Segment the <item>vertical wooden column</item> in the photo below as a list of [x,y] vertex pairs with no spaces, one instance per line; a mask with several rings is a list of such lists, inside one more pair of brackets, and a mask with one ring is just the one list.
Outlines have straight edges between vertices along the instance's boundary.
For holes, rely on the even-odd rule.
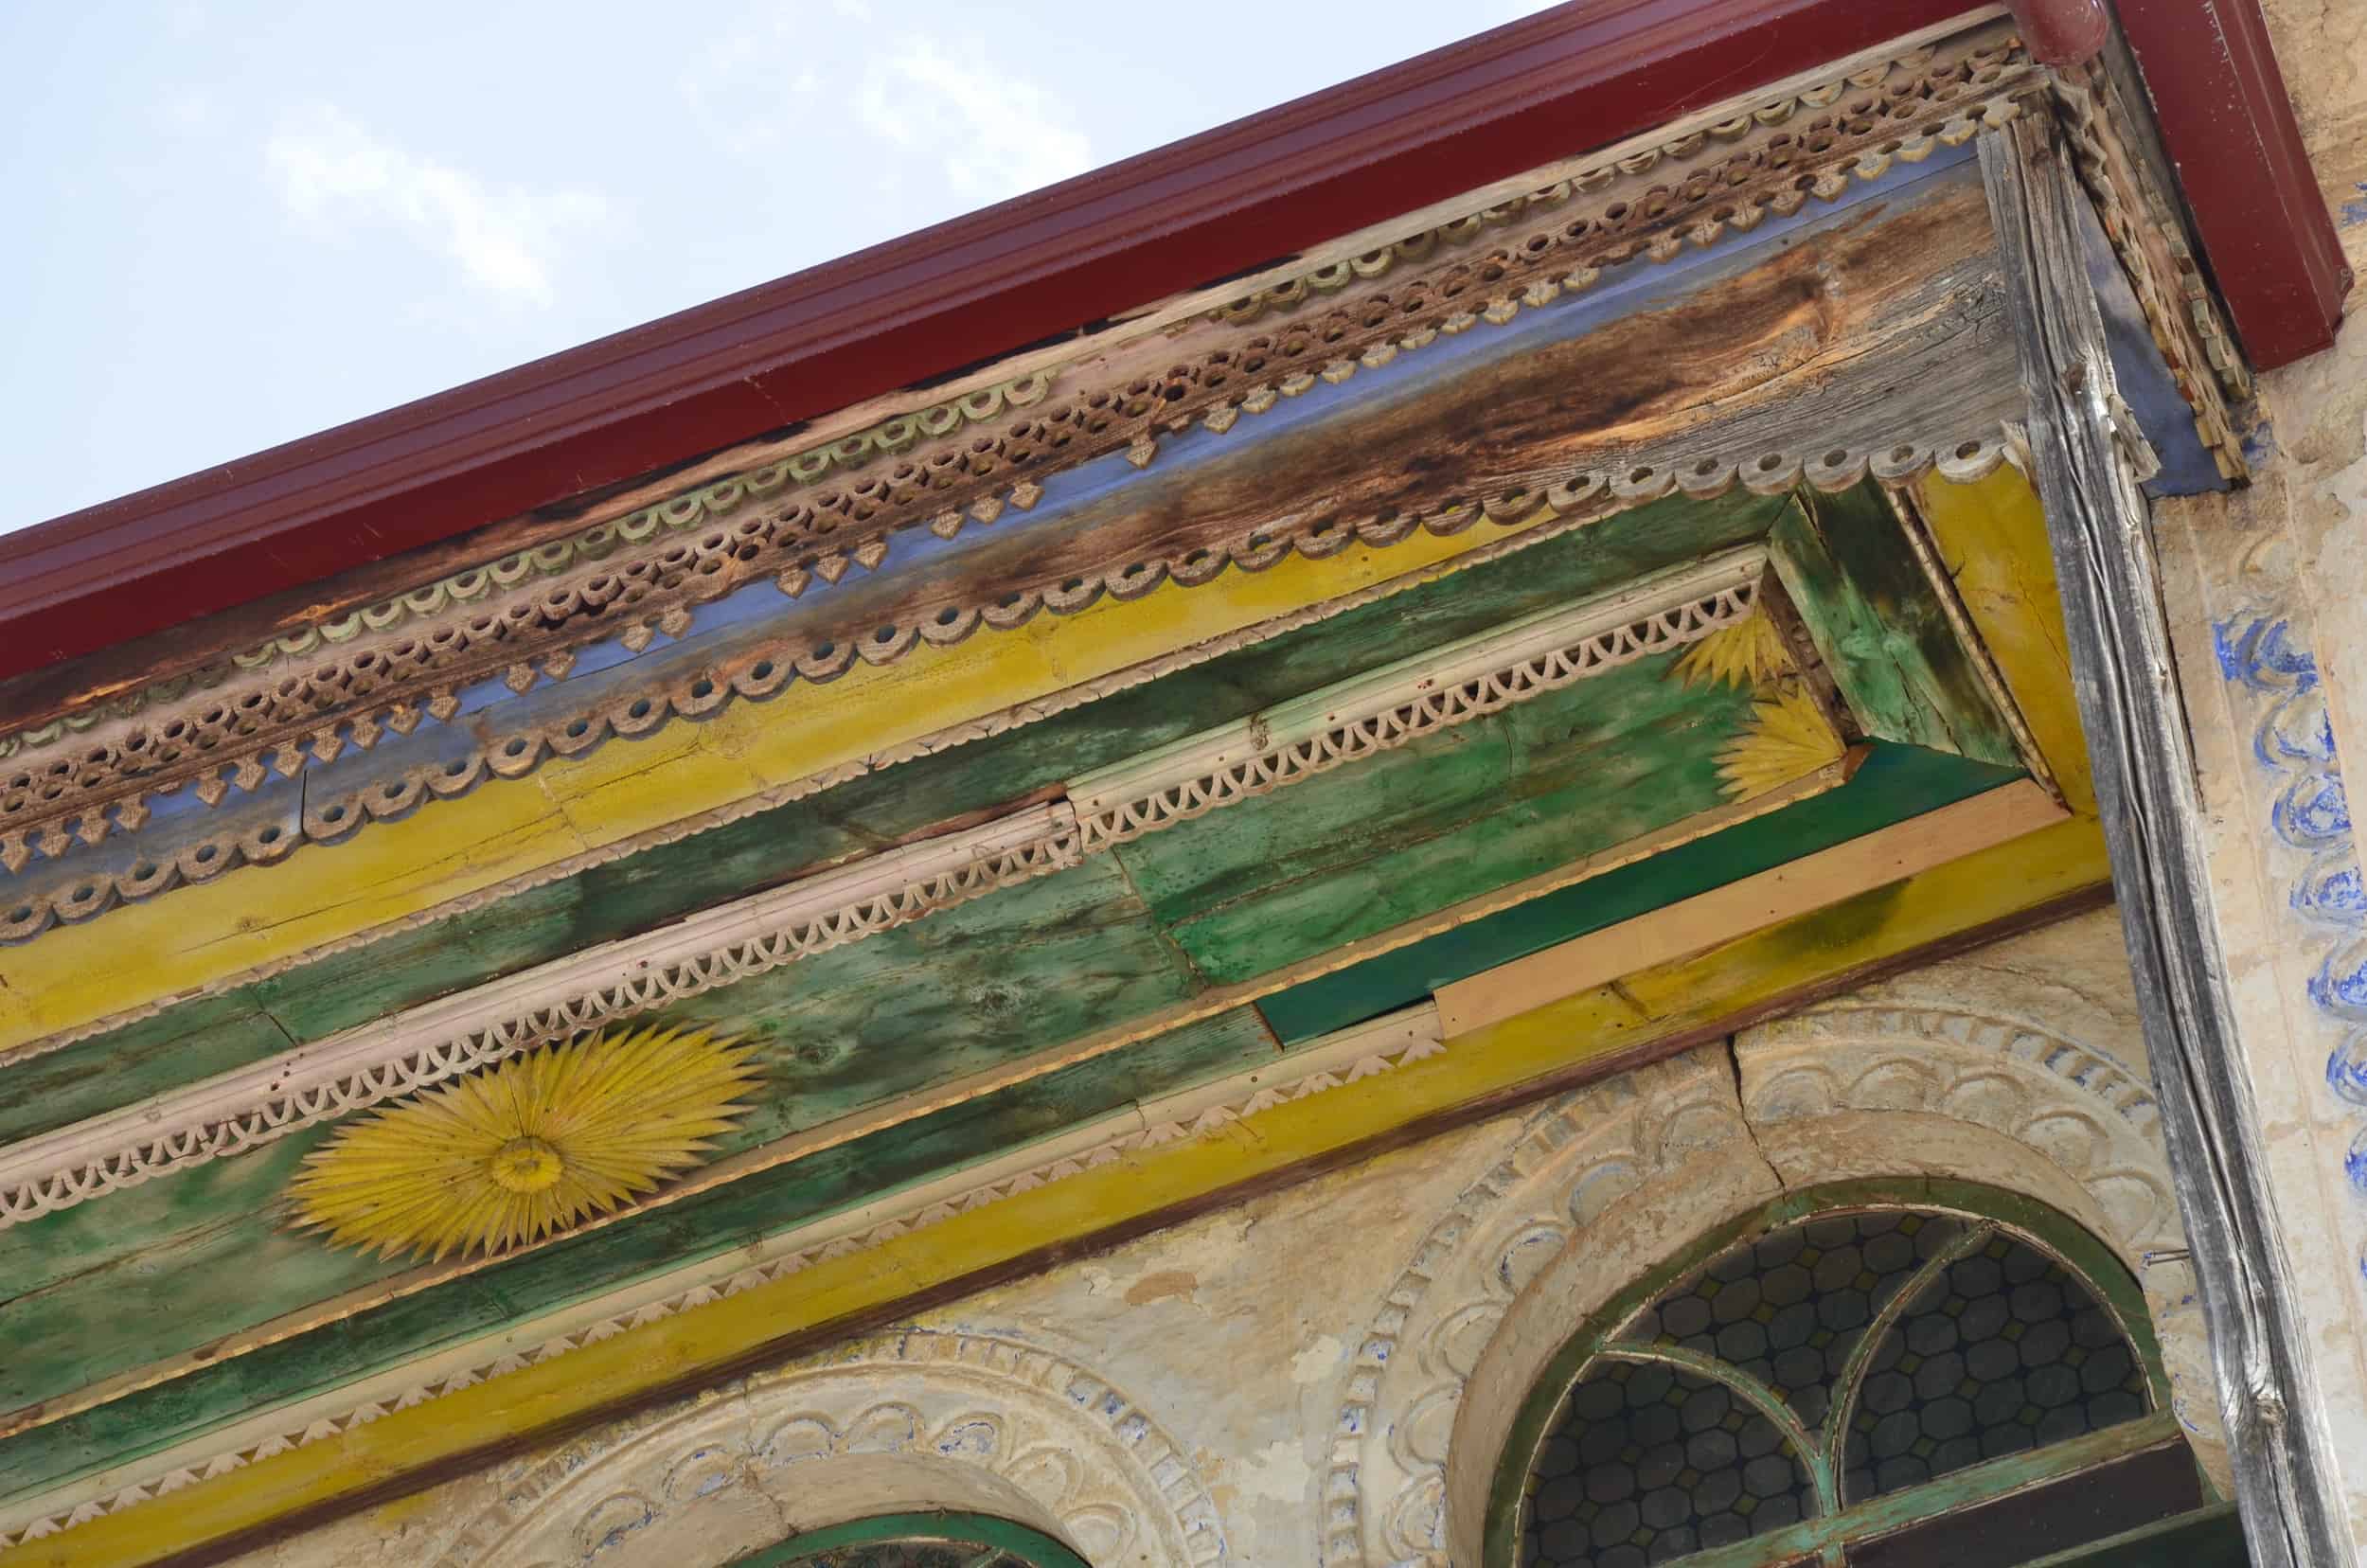
[[2029,114],[1981,139],[1981,164],[2000,238],[2008,301],[2029,401],[2029,442],[2052,536],[2078,698],[2178,1193],[2193,1245],[2246,1534],[2255,1568],[2355,1563],[2340,1482],[2267,1170],[2208,876],[2194,762],[2138,472],[2150,456],[2115,391],[2101,315],[2080,257],[2080,192],[2049,121]]

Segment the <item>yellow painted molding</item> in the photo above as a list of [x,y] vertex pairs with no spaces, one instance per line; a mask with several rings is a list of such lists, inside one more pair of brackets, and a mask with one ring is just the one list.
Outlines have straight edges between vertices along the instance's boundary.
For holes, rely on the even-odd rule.
[[1091,1236],[1374,1140],[1422,1117],[1647,1042],[1708,1025],[1988,922],[2008,918],[2109,880],[2102,836],[2092,819],[2076,817],[1692,955],[1646,968],[1477,1029],[1441,1054],[1309,1097],[1272,1106],[1188,1141],[1130,1152],[1114,1162],[913,1230],[881,1243],[350,1429],[1,1554],[0,1568],[130,1568],[253,1531],[295,1511],[319,1507],[511,1438],[546,1431],[719,1370],[782,1340],[1034,1255],[1052,1241]]

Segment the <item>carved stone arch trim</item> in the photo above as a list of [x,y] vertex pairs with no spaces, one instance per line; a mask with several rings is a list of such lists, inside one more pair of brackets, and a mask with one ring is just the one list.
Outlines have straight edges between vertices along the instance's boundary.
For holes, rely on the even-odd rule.
[[1187,1453],[1150,1415],[1081,1364],[1010,1338],[909,1329],[851,1342],[810,1362],[759,1375],[652,1421],[568,1445],[520,1478],[498,1503],[470,1522],[437,1561],[442,1568],[717,1568],[798,1534],[875,1515],[950,1509],[1006,1518],[1055,1538],[1091,1561],[1137,1568],[1207,1568],[1229,1560],[1220,1517]]
[[1404,1563],[1443,1565],[1446,1457],[1466,1381],[1514,1300],[1539,1271],[1630,1196],[1703,1153],[1732,1147],[1758,1178],[1753,1197],[1777,1191],[1772,1174],[1750,1152],[1724,1049],[1715,1045],[1591,1085],[1551,1102],[1522,1123],[1503,1158],[1459,1193],[1383,1294],[1360,1345],[1335,1422],[1324,1502],[1320,1560],[1358,1568]]
[[[1519,1555],[1515,1506],[1565,1392],[1631,1315],[1729,1247],[1825,1214],[1879,1206],[1954,1213],[2027,1240],[2064,1267],[2114,1319],[2142,1364],[2153,1411],[2149,1418],[2119,1429],[2147,1445],[2166,1434],[2162,1408],[2171,1392],[2157,1340],[2134,1276],[2102,1237],[2064,1214],[1992,1185],[1924,1176],[1847,1180],[1784,1188],[1772,1199],[1745,1209],[1643,1266],[1595,1254],[1558,1256],[1514,1307],[1473,1377],[1450,1467],[1458,1564],[1503,1568]],[[1568,1280],[1586,1291],[1613,1276],[1610,1293],[1574,1324],[1555,1288]],[[1462,1510],[1463,1489],[1485,1464],[1488,1492],[1478,1508]],[[1680,1202],[1683,1195],[1668,1192],[1646,1197]],[[1841,1506],[1829,1495],[1822,1506],[1830,1512]]]
[[[2070,1027],[2014,1015],[2020,1009],[1947,998],[1987,989],[1976,960],[1901,980],[1575,1093],[1542,1109],[1520,1127],[1504,1160],[1468,1186],[1417,1247],[1373,1313],[1335,1423],[1322,1528],[1322,1561],[1365,1568],[1475,1563],[1489,1483],[1508,1418],[1555,1348],[1633,1278],[1692,1241],[1792,1188],[1857,1179],[1936,1176],[1985,1185],[2046,1204],[2095,1234],[2141,1282],[2172,1383],[2172,1404],[2198,1457],[2224,1488],[2226,1476],[2215,1387],[2149,1087],[2134,1053],[2136,1027],[2114,1007],[2049,1006]],[[1531,1325],[1512,1316],[1515,1303],[1536,1300],[1540,1316]]]

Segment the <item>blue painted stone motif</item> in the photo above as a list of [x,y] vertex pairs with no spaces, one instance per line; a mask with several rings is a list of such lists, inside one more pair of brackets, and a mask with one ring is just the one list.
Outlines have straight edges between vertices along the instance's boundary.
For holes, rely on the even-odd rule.
[[[2228,618],[2214,627],[2214,650],[2223,678],[2261,699],[2252,749],[2264,771],[2279,782],[2268,814],[2276,839],[2309,858],[2287,895],[2291,909],[2310,925],[2332,934],[2332,944],[2307,986],[2310,1002],[2343,1029],[2325,1064],[2329,1090],[2345,1104],[2367,1112],[2367,881],[2363,881],[2336,742],[2316,661],[2294,641],[2287,619],[2256,614]],[[2367,1199],[2367,1128],[2360,1129],[2344,1155],[2344,1175],[2354,1191]]]

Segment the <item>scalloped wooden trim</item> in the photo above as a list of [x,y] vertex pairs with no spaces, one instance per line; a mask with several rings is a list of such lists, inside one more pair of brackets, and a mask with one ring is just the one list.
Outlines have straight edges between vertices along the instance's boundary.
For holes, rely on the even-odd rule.
[[[1654,462],[1652,453],[1622,471],[1585,470],[1542,490],[1449,502],[1431,511],[1338,525],[1318,521],[1287,531],[1256,530],[1222,550],[1129,564],[1110,573],[1074,578],[946,618],[904,625],[894,637],[836,644],[824,652],[794,656],[786,646],[743,650],[722,664],[680,675],[661,688],[615,693],[598,705],[492,739],[463,756],[428,761],[358,790],[309,799],[295,833],[273,822],[197,838],[116,873],[80,874],[60,864],[44,884],[0,885],[0,946],[31,941],[55,924],[85,922],[121,905],[208,881],[240,865],[277,864],[307,845],[340,843],[368,825],[465,794],[489,778],[523,778],[551,759],[579,756],[612,737],[635,739],[678,718],[704,718],[736,699],[773,699],[799,681],[827,684],[860,659],[878,666],[899,661],[921,645],[951,647],[980,630],[1016,631],[1045,608],[1065,615],[1088,608],[1103,596],[1132,600],[1168,580],[1197,588],[1232,567],[1260,571],[1293,552],[1319,560],[1359,543],[1383,548],[1422,531],[1450,537],[1483,520],[1512,525],[1540,518],[1593,520],[1677,492],[1709,500],[1738,484],[1757,494],[1774,494],[1805,482],[1827,490],[1843,490],[1872,473],[1886,483],[1905,483],[1935,468],[1946,473],[1986,473],[2004,454],[2001,439],[1963,441],[1895,440],[1876,450],[1839,444],[1809,455],[1770,452],[1737,463],[1713,454]],[[20,836],[0,832],[0,863],[23,878],[37,874]],[[42,848],[59,854],[86,840],[54,824]],[[292,773],[305,764],[301,747],[282,750],[272,771]],[[240,765],[260,780],[269,771],[252,757]]]
[[[1848,188],[2011,116],[2013,96],[2039,82],[2003,27],[1993,23],[1820,82],[1735,106],[1733,114],[1673,139],[1628,147],[1610,163],[1573,161],[1533,171],[1534,190],[1442,222],[1376,251],[1247,294],[1327,293],[1326,278],[1343,266],[1356,287],[1336,286],[1348,306],[1400,264],[1503,227],[1506,240],[1477,272],[1459,261],[1397,286],[1430,291],[1433,305],[1413,318],[1315,320],[1291,327],[1305,342],[1293,349],[1231,323],[1195,365],[1081,393],[1070,408],[1083,423],[1046,452],[979,476],[982,453],[926,444],[924,417],[953,404],[897,416],[828,447],[790,454],[289,635],[204,675],[189,675],[0,740],[0,757],[80,746],[91,757],[149,750],[173,719],[139,716],[163,702],[237,716],[279,691],[338,693],[406,663],[414,684],[516,668],[530,686],[545,661],[608,636],[685,629],[697,606],[757,576],[842,572],[902,528],[991,522],[1007,505],[1026,506],[1049,475],[1115,451],[1152,461],[1159,433],[1199,421],[1219,432],[1321,377],[1334,381],[1484,320],[1492,324],[1592,283],[1601,268],[1643,256],[1662,262]],[[788,499],[792,466],[846,444],[893,429],[910,437],[908,495],[899,500],[880,481],[832,493],[834,522]],[[1905,70],[1905,106],[1934,78],[1948,93],[1901,131],[1874,115],[1816,157],[1795,162],[1791,120],[1839,101],[1850,87],[1873,91]],[[390,727],[376,709],[353,728],[334,694],[276,719],[277,739],[295,748],[353,743],[366,726]],[[59,846],[104,839],[110,795],[44,809],[39,819],[78,817]],[[239,686],[232,676],[343,643],[341,658],[288,677]],[[1753,184],[1713,180],[1714,155],[1739,145],[1769,160]],[[998,385],[1009,406],[1035,409],[1059,369],[1047,366]],[[1016,419],[1006,409],[1002,423],[1048,442],[1053,410]],[[129,760],[143,795],[165,779]],[[611,559],[635,541],[650,546],[637,561]],[[1620,195],[1654,174],[1682,181]],[[1593,218],[1571,213],[1581,197],[1592,197]],[[496,601],[488,590],[510,584],[522,590]]]

